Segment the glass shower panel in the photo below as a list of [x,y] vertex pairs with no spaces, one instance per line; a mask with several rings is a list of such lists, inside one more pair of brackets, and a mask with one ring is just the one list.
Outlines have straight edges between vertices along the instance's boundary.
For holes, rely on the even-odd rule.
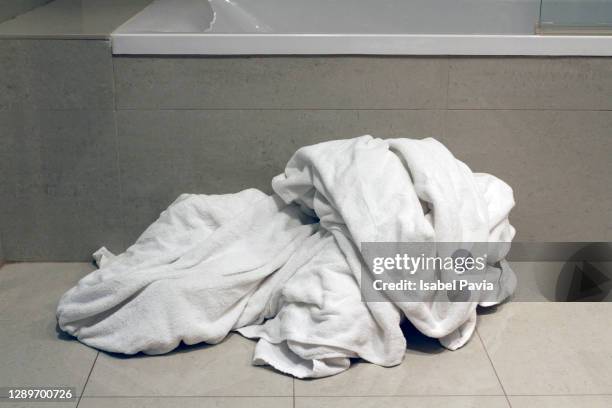
[[538,26],[538,32],[542,34],[579,34],[612,35],[612,0],[541,0],[540,18]]

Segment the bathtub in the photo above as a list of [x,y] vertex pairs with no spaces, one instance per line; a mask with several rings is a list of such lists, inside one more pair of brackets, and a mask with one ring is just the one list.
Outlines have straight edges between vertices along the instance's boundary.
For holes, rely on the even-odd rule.
[[111,35],[113,54],[125,55],[386,55],[531,55],[554,56],[612,56],[612,36],[588,35],[535,35],[540,15],[540,0],[156,0],[121,26]]

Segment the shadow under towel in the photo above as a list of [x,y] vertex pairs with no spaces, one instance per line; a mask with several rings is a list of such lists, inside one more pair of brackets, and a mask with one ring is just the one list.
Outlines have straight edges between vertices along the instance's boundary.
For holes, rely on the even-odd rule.
[[[226,195],[180,195],[125,253],[115,256],[103,248],[94,255],[100,268],[87,276],[60,298],[57,314],[60,327],[87,345],[110,352],[159,354],[169,352],[183,342],[187,344],[221,342],[231,330],[258,340],[254,354],[254,364],[267,364],[299,378],[329,376],[350,368],[350,358],[358,357],[386,367],[401,363],[407,346],[399,324],[406,318],[425,335],[439,339],[450,350],[466,344],[475,329],[477,302],[362,302],[360,284],[363,261],[360,251],[361,242],[510,242],[515,232],[507,217],[514,204],[512,188],[492,175],[473,173],[436,140],[380,139],[364,136],[353,139],[331,141],[299,149],[287,164],[285,172],[271,180],[275,194],[270,196],[254,189]],[[516,281],[511,270],[503,267],[504,296],[513,292]]]

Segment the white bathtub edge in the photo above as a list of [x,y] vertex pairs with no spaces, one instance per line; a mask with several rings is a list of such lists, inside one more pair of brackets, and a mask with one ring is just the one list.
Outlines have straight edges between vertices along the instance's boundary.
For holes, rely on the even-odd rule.
[[612,56],[612,36],[551,36],[529,35],[393,35],[333,34],[221,34],[199,33],[119,33],[112,33],[112,47],[114,55],[431,55],[566,56]]

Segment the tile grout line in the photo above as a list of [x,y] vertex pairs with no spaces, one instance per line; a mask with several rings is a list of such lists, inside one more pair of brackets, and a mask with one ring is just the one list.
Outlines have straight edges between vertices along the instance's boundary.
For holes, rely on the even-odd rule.
[[6,263],[4,252],[4,248],[2,242],[4,242],[3,239],[3,234],[2,230],[4,229],[0,229],[0,268],[2,268]]
[[502,390],[505,398],[509,407],[509,408],[513,408],[509,398],[504,386],[495,367],[484,342],[477,328],[475,329],[476,333],[488,359]]
[[446,67],[447,71],[446,82],[446,87],[445,85],[446,91],[444,109],[446,111],[448,111],[450,103],[449,102],[450,87],[451,59],[447,57],[446,60]]
[[[111,51],[110,59],[111,63],[111,75],[112,79],[111,83],[112,85],[113,107],[113,111],[117,112],[117,96],[116,77],[115,60],[114,56]],[[112,41],[110,46],[112,51]]]
[[446,92],[445,99],[444,108],[441,113],[442,117],[442,140],[446,140],[447,135],[449,132],[447,131],[448,119],[449,104],[450,84],[451,59],[447,57],[446,60],[446,67],[447,71],[446,80]]
[[[547,108],[535,107],[452,107],[447,108],[441,107],[386,107],[382,108],[372,107],[282,107],[277,107],[154,107],[150,108],[134,107],[120,107],[108,109],[95,109],[99,111],[129,112],[190,111],[299,111],[394,111],[478,111],[493,112],[497,111],[558,112],[612,112],[612,108],[592,108],[594,109],[582,108],[546,107]],[[38,108],[28,110],[34,112],[42,111],[50,112],[85,111],[85,109]],[[14,112],[16,109],[0,109],[0,112]]]
[[297,407],[296,406],[295,388],[295,377],[292,377],[292,404],[293,408]]
[[[121,140],[119,134],[119,123],[118,125],[119,118],[117,106],[117,87],[116,80],[117,76],[116,72],[115,59],[111,51],[111,67],[113,106],[114,135],[115,155],[115,160],[118,183],[118,191],[120,218],[124,229],[127,224],[125,206],[121,159]],[[125,249],[131,243],[120,242],[122,249]]]
[[581,397],[606,396],[612,396],[612,393],[597,393],[593,394],[587,393],[580,393],[578,394],[508,394],[509,396],[524,397]]
[[443,107],[387,107],[383,108],[369,107],[269,107],[179,107],[127,108],[117,108],[117,112],[126,111],[130,112],[135,111],[139,112],[174,111],[277,111],[306,111],[310,112],[325,111],[396,111],[400,112],[405,111],[484,111],[488,112],[493,111],[516,111],[520,112],[524,111],[543,112],[612,112],[612,109],[560,108],[551,107],[549,108],[527,107],[451,107],[447,108]]
[[184,398],[195,399],[218,398],[231,398],[242,399],[246,398],[279,399],[286,399],[291,398],[291,396],[285,395],[230,395],[219,394],[199,395],[164,395],[150,394],[148,395],[87,395],[86,399],[169,399]]
[[98,350],[97,352],[93,362],[88,374],[81,393],[78,400],[76,405],[75,408],[78,408],[85,393],[86,388],[91,375],[100,353]]

